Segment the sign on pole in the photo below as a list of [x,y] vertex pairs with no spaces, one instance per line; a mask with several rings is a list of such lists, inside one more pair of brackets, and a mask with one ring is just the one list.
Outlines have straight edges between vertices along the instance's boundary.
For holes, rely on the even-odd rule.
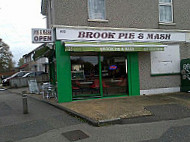
[[54,42],[53,31],[52,29],[32,29],[32,42],[35,43],[50,43]]

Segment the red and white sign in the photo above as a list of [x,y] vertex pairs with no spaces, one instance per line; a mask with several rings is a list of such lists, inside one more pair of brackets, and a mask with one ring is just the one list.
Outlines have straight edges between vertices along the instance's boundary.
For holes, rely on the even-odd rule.
[[142,32],[136,31],[132,31],[112,30],[105,29],[105,30],[94,29],[90,29],[84,28],[85,29],[79,28],[56,28],[56,39],[59,40],[81,41],[128,41],[147,42],[182,42],[186,41],[186,33],[180,32],[159,32],[145,31],[143,30]]

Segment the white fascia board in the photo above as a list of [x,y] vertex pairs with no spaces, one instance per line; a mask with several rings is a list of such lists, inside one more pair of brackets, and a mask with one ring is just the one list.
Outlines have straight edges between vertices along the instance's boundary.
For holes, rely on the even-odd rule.
[[146,32],[144,31],[153,32],[177,32],[190,33],[190,30],[186,30],[172,29],[167,30],[169,29],[145,29],[129,28],[123,28],[107,27],[96,27],[80,26],[76,26],[60,25],[52,25],[52,28],[65,28],[80,29],[89,29],[90,31],[90,29],[94,30],[92,29],[103,30],[110,30],[125,31],[135,31],[144,32],[142,31]]

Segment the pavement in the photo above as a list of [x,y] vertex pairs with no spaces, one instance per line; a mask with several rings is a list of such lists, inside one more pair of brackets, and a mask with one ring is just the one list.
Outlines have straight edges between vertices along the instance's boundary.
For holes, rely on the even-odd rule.
[[[86,100],[69,102],[70,103],[59,103],[53,98],[49,100],[42,98],[42,95],[32,94],[27,93],[28,97],[47,103],[67,112],[68,113],[76,117],[78,117],[87,122],[96,126],[103,126],[112,123],[121,124],[142,123],[147,122],[151,122],[166,120],[174,120],[186,118],[190,117],[190,93],[179,92],[173,93],[153,95],[148,95],[128,97],[109,98],[101,99]],[[28,88],[18,88],[16,89],[8,89],[8,91],[13,92],[21,95],[23,91],[28,92]]]
[[[0,142],[13,142],[18,141],[29,138],[35,137],[51,131],[60,129],[61,128],[66,128],[77,125],[81,125],[84,123],[83,122],[76,118],[69,115],[63,111],[54,107],[54,106],[42,102],[35,99],[31,98],[28,97],[27,101],[28,107],[28,112],[27,114],[23,114],[23,106],[22,97],[21,95],[17,95],[8,91],[9,89],[4,91],[0,91]],[[37,142],[41,142],[41,140],[37,140]]]

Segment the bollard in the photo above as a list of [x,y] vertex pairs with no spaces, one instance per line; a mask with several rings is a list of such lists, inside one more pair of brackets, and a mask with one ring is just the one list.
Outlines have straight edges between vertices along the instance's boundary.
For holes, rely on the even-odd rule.
[[23,114],[28,114],[28,108],[27,99],[27,95],[25,94],[22,95],[23,105]]

